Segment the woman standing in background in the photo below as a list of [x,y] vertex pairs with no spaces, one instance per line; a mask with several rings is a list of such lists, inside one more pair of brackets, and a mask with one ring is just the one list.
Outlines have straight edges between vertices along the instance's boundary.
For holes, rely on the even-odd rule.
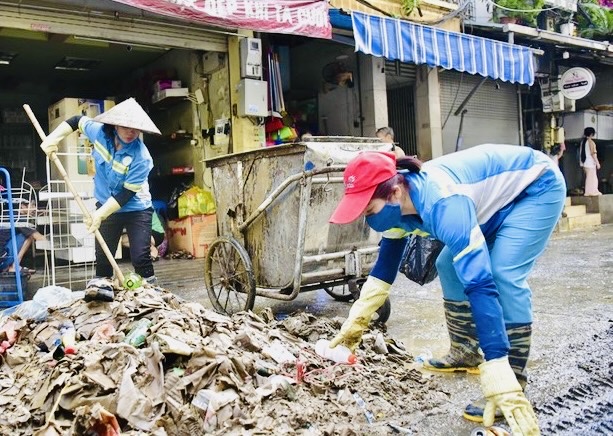
[[580,164],[583,168],[585,175],[585,183],[584,196],[598,196],[603,194],[598,189],[598,180],[597,171],[601,167],[598,159],[596,145],[593,138],[596,133],[594,127],[588,127],[584,129],[584,136],[580,145]]

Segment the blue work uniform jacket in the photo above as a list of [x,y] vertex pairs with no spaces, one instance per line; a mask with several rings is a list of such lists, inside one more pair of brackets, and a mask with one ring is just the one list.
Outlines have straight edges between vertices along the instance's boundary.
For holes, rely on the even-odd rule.
[[94,121],[90,118],[84,116],[79,119],[78,129],[94,144],[92,154],[95,164],[96,173],[94,177],[94,196],[102,205],[112,196],[118,195],[123,188],[136,192],[128,202],[122,206],[118,213],[144,210],[152,207],[151,195],[149,189],[148,176],[153,167],[153,160],[148,150],[139,137],[116,152],[114,144],[114,138],[109,138],[103,131],[104,124]]
[[[433,237],[443,242],[452,251],[454,268],[470,299],[474,319],[489,320],[487,312],[491,310],[497,291],[492,272],[487,242],[492,241],[515,201],[528,195],[536,195],[560,183],[559,170],[548,156],[541,152],[525,147],[495,144],[483,144],[464,151],[443,156],[425,163],[419,173],[401,171],[409,184],[409,194],[418,215],[404,215],[399,226],[383,233],[379,255],[370,275],[390,284],[394,282],[409,235],[413,233]],[[489,331],[491,338],[507,336],[500,330],[501,322],[481,330]],[[501,349],[495,353],[507,354]],[[487,338],[480,338],[491,343]]]

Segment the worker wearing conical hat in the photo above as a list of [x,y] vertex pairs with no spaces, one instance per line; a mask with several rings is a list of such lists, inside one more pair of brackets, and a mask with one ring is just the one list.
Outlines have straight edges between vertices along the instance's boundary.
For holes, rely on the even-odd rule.
[[[95,163],[94,194],[97,201],[97,208],[86,222],[90,234],[99,229],[108,247],[116,247],[122,232],[125,227],[130,243],[130,255],[135,272],[150,282],[155,282],[155,277],[150,252],[150,246],[152,219],[152,204],[147,177],[153,167],[153,161],[147,148],[140,138],[142,132],[160,134],[159,130],[140,105],[132,97],[92,119],[86,116],[75,116],[61,123],[45,140],[41,145],[47,155],[57,151],[59,142],[77,129],[87,137],[93,145],[92,156]],[[96,240],[96,277],[112,277],[113,269]]]

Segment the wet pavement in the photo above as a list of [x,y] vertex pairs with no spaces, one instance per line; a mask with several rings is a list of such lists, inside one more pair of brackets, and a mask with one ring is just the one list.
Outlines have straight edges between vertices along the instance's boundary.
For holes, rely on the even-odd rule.
[[[534,316],[532,349],[528,366],[530,381],[526,394],[536,408],[543,434],[569,435],[584,434],[613,434],[613,225],[604,225],[598,228],[555,234],[546,252],[539,260],[529,279],[533,292]],[[413,355],[444,355],[449,345],[444,319],[441,288],[438,279],[422,288],[399,275],[391,291],[392,315],[387,324],[388,334],[402,342]],[[469,435],[476,426],[462,419],[461,414],[466,402],[480,396],[478,375],[446,375],[424,372],[425,376],[440,378],[449,400],[447,405],[430,410],[420,422],[420,434]],[[277,317],[301,310],[328,317],[347,316],[350,304],[335,301],[323,290],[302,293],[292,302],[282,302],[257,296],[254,311],[270,306]],[[186,300],[201,302],[206,308],[211,308],[202,279],[194,277],[183,281],[181,287],[167,287]],[[160,285],[165,286],[164,272],[159,268]]]

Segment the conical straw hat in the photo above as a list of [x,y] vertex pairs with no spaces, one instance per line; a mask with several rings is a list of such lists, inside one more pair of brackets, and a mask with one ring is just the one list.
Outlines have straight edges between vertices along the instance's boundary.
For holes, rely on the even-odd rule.
[[94,120],[101,123],[141,130],[141,131],[161,135],[161,133],[154,123],[143,109],[134,98],[130,98],[113,107],[107,111],[95,117]]

